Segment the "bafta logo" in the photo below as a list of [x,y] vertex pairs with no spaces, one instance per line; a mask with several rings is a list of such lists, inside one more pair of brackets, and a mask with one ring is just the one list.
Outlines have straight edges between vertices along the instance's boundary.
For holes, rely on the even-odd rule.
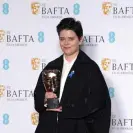
[[110,13],[112,7],[112,3],[110,2],[104,2],[102,5],[102,9],[104,14],[107,15]]
[[108,58],[104,58],[101,62],[101,63],[103,70],[108,71],[109,69],[109,65],[111,64],[111,60]]
[[39,114],[35,112],[34,111],[31,115],[31,120],[33,125],[37,125],[38,124]]
[[0,85],[0,97],[2,97],[4,95],[5,87],[4,85]]
[[31,63],[33,71],[34,70],[38,70],[40,67],[40,59],[38,58],[32,58]]
[[0,31],[0,42],[3,42],[4,40],[5,35],[5,31],[1,30]]
[[34,3],[31,3],[32,14],[37,15],[39,12],[40,7],[40,3],[36,2],[32,2]]

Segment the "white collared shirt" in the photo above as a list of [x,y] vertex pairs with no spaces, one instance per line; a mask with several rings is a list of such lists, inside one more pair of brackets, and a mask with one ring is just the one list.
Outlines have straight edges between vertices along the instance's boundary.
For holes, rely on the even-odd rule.
[[63,56],[63,60],[64,60],[62,72],[60,86],[60,91],[59,100],[60,102],[63,92],[65,83],[70,70],[74,63],[77,58],[77,56],[70,62],[68,62],[65,58],[65,56]]

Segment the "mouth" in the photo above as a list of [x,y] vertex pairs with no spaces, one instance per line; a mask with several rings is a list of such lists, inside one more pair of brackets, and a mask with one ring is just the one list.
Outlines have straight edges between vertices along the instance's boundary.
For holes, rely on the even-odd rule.
[[70,47],[62,47],[65,49],[70,49]]

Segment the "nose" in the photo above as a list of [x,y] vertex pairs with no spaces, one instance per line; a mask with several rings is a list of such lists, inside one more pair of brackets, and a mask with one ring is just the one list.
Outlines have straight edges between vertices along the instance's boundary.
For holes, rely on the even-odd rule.
[[65,43],[63,44],[68,45],[68,40],[65,40]]

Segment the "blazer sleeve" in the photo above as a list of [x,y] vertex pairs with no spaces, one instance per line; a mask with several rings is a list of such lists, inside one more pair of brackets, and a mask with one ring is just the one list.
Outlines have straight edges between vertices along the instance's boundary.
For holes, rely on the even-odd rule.
[[42,72],[41,72],[38,79],[34,92],[34,103],[35,109],[38,113],[42,113],[41,112],[46,110],[46,107],[44,106],[45,92],[46,92],[42,81]]
[[94,101],[90,100],[90,106],[92,106],[92,112],[85,118],[85,122],[89,131],[92,133],[109,133],[110,124],[111,110],[111,102],[108,90],[108,88],[105,81],[103,76],[97,64],[95,64],[92,69],[91,74],[91,85],[89,98],[94,99],[92,100]]

